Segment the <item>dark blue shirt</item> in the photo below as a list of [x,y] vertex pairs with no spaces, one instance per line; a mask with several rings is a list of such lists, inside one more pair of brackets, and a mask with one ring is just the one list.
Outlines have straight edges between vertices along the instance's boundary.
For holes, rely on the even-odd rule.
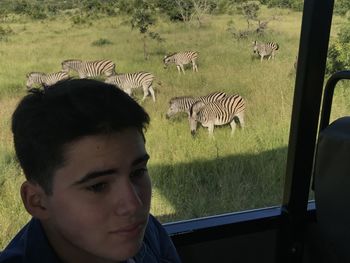
[[[61,262],[50,245],[39,220],[34,218],[26,225],[20,231],[0,255],[0,263],[61,263]],[[151,215],[146,229],[143,243],[141,248],[137,255],[133,258],[136,263],[144,262],[145,263],[179,263],[180,260],[173,244],[162,225]]]

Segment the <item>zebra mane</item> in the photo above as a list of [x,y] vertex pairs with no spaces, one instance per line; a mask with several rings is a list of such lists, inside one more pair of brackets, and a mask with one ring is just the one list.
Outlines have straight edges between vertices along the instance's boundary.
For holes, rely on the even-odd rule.
[[31,72],[26,75],[28,77],[35,74],[46,75],[46,73],[40,72]]
[[76,61],[82,62],[82,60],[78,59],[67,59],[69,60],[65,60],[61,63],[69,62]]
[[196,102],[191,106],[190,110],[190,114],[191,118],[193,114],[195,111],[196,113],[207,104],[202,101],[198,101]]
[[176,96],[178,97],[173,97],[169,100],[169,104],[171,104],[175,101],[186,98],[192,99],[196,99],[192,96]]
[[175,52],[170,54],[169,54],[164,57],[164,59],[168,58],[178,53],[179,52]]

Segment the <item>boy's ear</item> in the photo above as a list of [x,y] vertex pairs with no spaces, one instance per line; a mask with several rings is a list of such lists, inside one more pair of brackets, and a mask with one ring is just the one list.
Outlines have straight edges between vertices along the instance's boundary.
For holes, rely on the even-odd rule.
[[23,204],[28,213],[32,215],[32,216],[42,220],[47,219],[49,215],[48,212],[46,205],[47,195],[41,186],[40,186],[36,183],[25,181],[22,185],[20,191]]

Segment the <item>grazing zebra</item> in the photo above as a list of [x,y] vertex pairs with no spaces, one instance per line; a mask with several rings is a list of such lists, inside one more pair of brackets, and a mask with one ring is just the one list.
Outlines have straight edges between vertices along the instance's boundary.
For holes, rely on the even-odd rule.
[[184,65],[191,63],[192,63],[192,70],[198,72],[198,68],[196,64],[196,60],[198,57],[198,52],[194,51],[186,51],[184,52],[180,52],[165,56],[163,60],[164,66],[164,68],[167,68],[168,64],[173,63],[175,64],[180,74],[181,70],[184,74],[185,73],[184,69]]
[[112,84],[116,86],[126,92],[127,94],[131,96],[132,94],[132,90],[137,88],[142,87],[144,95],[142,101],[150,94],[151,94],[153,100],[155,103],[155,93],[152,87],[152,84],[154,79],[154,75],[148,72],[137,72],[135,73],[131,73],[119,74],[112,76],[108,77],[105,81],[107,83]]
[[45,73],[37,72],[32,72],[28,74],[27,75],[27,80],[26,84],[27,88],[32,88],[36,84],[40,85],[43,87],[51,86],[59,81],[64,80],[69,78],[68,72],[60,71],[59,72],[46,74]]
[[115,63],[110,60],[99,60],[93,61],[71,60],[66,60],[61,63],[62,65],[62,70],[68,73],[70,71],[68,70],[73,70],[77,71],[80,78],[83,79],[81,78],[95,77],[100,75],[104,75],[108,77],[115,75]]
[[187,96],[175,97],[171,98],[169,102],[169,108],[167,112],[166,117],[167,119],[171,117],[180,112],[186,112],[190,117],[190,110],[193,104],[197,102],[197,101],[208,102],[219,100],[225,97],[227,93],[221,92],[215,92],[209,94],[205,96],[201,96],[196,98],[191,96]]
[[264,57],[267,56],[269,61],[270,58],[274,59],[275,53],[279,48],[279,46],[278,44],[274,42],[270,42],[258,44],[257,41],[253,41],[253,52],[258,54],[261,58],[261,62],[262,62]]
[[209,134],[211,136],[213,135],[214,125],[224,125],[230,123],[231,129],[232,129],[231,134],[233,134],[235,130],[236,125],[236,121],[239,121],[240,128],[244,128],[244,121],[245,101],[241,96],[237,95],[233,95],[231,96],[227,96],[222,99],[218,101],[205,103],[200,101],[195,103],[191,108],[190,117],[190,126],[191,134],[194,136],[197,128],[197,122],[200,122],[203,126],[208,128]]

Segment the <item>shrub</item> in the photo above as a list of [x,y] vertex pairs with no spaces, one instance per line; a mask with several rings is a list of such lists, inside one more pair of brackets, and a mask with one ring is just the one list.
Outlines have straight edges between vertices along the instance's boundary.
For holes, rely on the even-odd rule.
[[1,26],[0,27],[0,41],[4,41],[7,40],[7,36],[13,33],[13,31],[9,26],[5,28]]
[[87,17],[86,15],[78,14],[73,16],[72,15],[71,19],[74,25],[80,25],[87,24],[91,24],[91,23]]
[[326,71],[327,74],[332,74],[339,70],[350,69],[350,28],[349,30],[350,25],[350,21],[349,21],[341,28],[338,34],[338,38],[334,41],[331,42],[328,52]]
[[348,0],[336,0],[335,2],[334,9],[334,13],[341,15],[345,15],[348,11],[349,9],[350,11],[350,1]]
[[110,40],[102,38],[101,38],[97,40],[93,42],[92,41],[92,46],[101,46],[113,44],[112,43]]

